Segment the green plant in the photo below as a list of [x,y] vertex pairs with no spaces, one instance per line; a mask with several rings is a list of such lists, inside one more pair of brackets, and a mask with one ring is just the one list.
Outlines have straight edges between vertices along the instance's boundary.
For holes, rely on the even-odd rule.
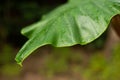
[[113,17],[118,14],[120,13],[120,1],[118,0],[83,0],[85,1],[79,0],[69,0],[68,3],[65,4],[57,8],[50,13],[46,15],[43,16],[41,21],[27,27],[22,30],[22,34],[28,37],[29,39],[21,49],[17,55],[15,59],[18,63],[19,64],[21,65],[22,61],[27,57],[35,50],[40,47],[44,45],[50,44],[56,47],[62,47],[71,46],[77,44],[85,45],[91,42],[97,38],[107,29],[108,25]]

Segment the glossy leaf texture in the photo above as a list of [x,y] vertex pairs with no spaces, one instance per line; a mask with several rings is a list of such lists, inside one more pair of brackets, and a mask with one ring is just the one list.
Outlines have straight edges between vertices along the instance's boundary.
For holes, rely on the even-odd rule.
[[19,52],[18,53],[15,59],[18,63],[19,64],[21,64],[25,58],[29,56],[33,51],[40,47],[44,45],[50,44],[56,47],[63,47],[70,46],[78,44],[83,45],[87,44],[91,42],[100,36],[107,28],[113,16],[114,16],[120,13],[120,1],[118,0],[78,0],[69,0],[68,3],[65,4],[57,8],[48,14],[43,16],[42,20],[25,28],[22,30],[22,34],[28,37],[29,39],[23,46]]

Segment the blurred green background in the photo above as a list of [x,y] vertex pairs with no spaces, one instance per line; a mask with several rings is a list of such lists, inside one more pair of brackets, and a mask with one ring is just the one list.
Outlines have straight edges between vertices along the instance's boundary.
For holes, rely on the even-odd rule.
[[14,58],[18,51],[21,47],[27,40],[27,38],[21,35],[20,32],[21,29],[31,24],[40,20],[42,16],[48,13],[55,8],[67,2],[67,0],[30,0],[32,1],[26,0],[20,0],[22,1],[16,0],[1,0],[0,3],[0,80],[119,80],[120,78],[120,45],[119,41],[116,36],[112,31],[111,33],[111,29],[108,29],[100,38],[89,44],[84,46],[76,45],[71,47],[61,48],[55,48],[49,45],[45,46],[42,47],[37,50],[24,61],[23,66],[24,67],[20,67],[15,61]]

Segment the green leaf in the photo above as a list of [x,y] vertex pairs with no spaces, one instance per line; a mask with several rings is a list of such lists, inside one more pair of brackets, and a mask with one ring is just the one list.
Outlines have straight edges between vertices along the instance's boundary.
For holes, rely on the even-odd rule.
[[29,39],[21,49],[17,55],[15,59],[19,64],[21,64],[23,60],[27,57],[35,50],[40,47],[44,45],[50,44],[56,47],[63,47],[70,46],[78,44],[84,45],[89,43],[91,42],[100,36],[107,28],[113,16],[120,13],[120,1],[118,0],[113,0],[115,1],[109,0],[69,0],[69,2],[57,8],[50,13],[46,15],[43,16],[42,20],[34,24],[27,27],[22,30],[22,34],[28,37]]

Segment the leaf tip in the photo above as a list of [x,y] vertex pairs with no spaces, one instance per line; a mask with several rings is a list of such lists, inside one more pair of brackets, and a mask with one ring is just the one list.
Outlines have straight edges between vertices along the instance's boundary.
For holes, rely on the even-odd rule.
[[21,62],[16,64],[20,65],[22,67],[23,66]]
[[18,61],[18,59],[16,57],[15,60],[19,66],[20,64],[21,68],[23,66],[21,61]]

